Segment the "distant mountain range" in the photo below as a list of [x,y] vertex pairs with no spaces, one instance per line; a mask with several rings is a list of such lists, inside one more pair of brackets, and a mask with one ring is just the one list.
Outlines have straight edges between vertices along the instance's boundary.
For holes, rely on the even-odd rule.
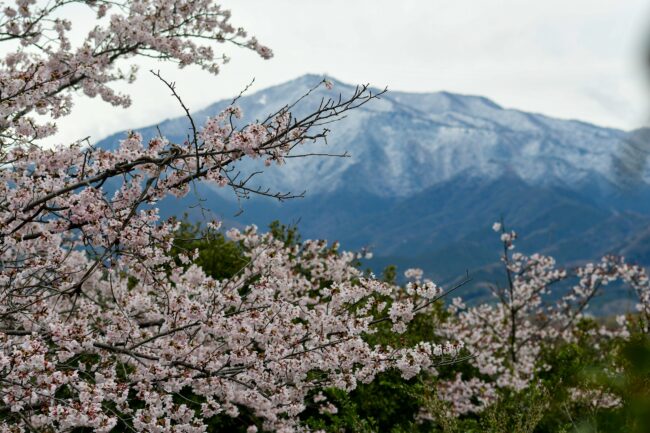
[[[527,253],[537,251],[555,256],[560,262],[571,265],[609,253],[624,254],[629,260],[650,266],[650,170],[645,163],[644,131],[627,132],[573,120],[563,120],[501,107],[487,98],[446,93],[409,93],[389,91],[378,100],[350,113],[348,117],[331,126],[329,141],[308,149],[313,152],[350,153],[350,158],[312,157],[289,160],[285,166],[268,168],[256,181],[275,190],[299,192],[306,189],[306,198],[281,203],[260,197],[237,203],[229,190],[200,186],[201,204],[232,225],[256,224],[263,227],[276,218],[286,223],[296,222],[304,238],[323,238],[340,241],[346,249],[370,246],[376,256],[368,265],[377,271],[387,264],[422,267],[427,275],[441,283],[451,283],[468,273],[474,276],[474,285],[463,295],[483,298],[482,282],[499,280],[498,263],[499,240],[489,227],[500,218],[521,234],[517,249]],[[245,114],[245,121],[265,118],[269,112],[300,97],[324,77],[307,74],[295,80],[242,97],[238,102]],[[172,140],[182,140],[188,135],[188,121],[181,117],[138,130],[147,138],[161,132]],[[350,94],[355,87],[332,79],[334,90],[320,89],[295,107],[298,114],[306,112],[325,97]],[[161,203],[162,214],[200,214],[196,195]],[[615,289],[601,299],[601,314],[626,309],[625,294]],[[199,124],[231,103],[222,100],[193,115]],[[103,140],[98,145],[107,148],[115,147],[124,136],[122,131]],[[259,163],[246,161],[237,168],[245,173],[259,169]],[[240,207],[244,212],[235,217]]]

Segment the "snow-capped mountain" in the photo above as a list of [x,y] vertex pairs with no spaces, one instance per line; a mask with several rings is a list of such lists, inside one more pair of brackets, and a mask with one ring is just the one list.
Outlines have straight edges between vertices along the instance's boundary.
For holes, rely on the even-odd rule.
[[[644,240],[650,239],[650,171],[644,162],[647,154],[638,135],[573,120],[562,120],[502,107],[486,98],[441,92],[420,94],[389,91],[379,99],[349,113],[348,117],[328,127],[332,130],[327,142],[295,151],[337,154],[348,152],[350,158],[316,157],[289,159],[285,166],[269,168],[255,181],[276,191],[307,192],[306,198],[282,204],[265,199],[254,199],[241,203],[234,202],[231,191],[202,188],[203,204],[236,225],[253,222],[263,226],[277,217],[288,223],[300,219],[300,228],[305,236],[337,239],[349,248],[372,246],[380,264],[414,262],[444,282],[471,270],[487,270],[497,256],[498,240],[488,230],[494,220],[503,216],[508,224],[522,232],[521,247],[525,250],[535,249],[557,255],[564,260],[593,259],[606,252],[623,252],[650,265],[650,249]],[[244,96],[236,102],[244,110],[244,122],[263,118],[281,106],[295,101],[324,78],[316,75],[306,75],[292,81]],[[322,86],[294,107],[297,115],[308,113],[324,98],[350,95],[355,87],[329,78],[335,86],[331,91]],[[189,133],[187,119],[181,117],[161,122],[157,127],[170,139],[181,140]],[[193,115],[199,124],[228,106],[231,101],[220,101]],[[179,214],[188,209],[192,197],[179,202],[162,204],[166,214]],[[261,163],[246,161],[237,168],[245,173],[262,169]],[[116,146],[123,132],[101,141],[99,146]],[[140,130],[145,137],[157,134],[156,125]],[[232,217],[240,205],[245,210],[240,217]],[[622,182],[630,171],[633,182]]]
[[[283,168],[267,170],[263,183],[279,190],[305,189],[312,194],[336,191],[353,172],[359,179],[358,188],[382,196],[406,197],[464,173],[493,179],[508,171],[530,184],[561,185],[579,185],[595,173],[612,181],[611,159],[624,135],[623,131],[595,126],[584,122],[561,120],[510,109],[505,109],[486,98],[441,92],[420,94],[389,91],[378,100],[350,113],[348,117],[333,126],[328,145],[323,144],[310,147],[309,151],[337,153],[349,152],[351,159],[314,158],[289,161]],[[242,97],[238,102],[245,114],[245,121],[264,118],[273,109],[296,100],[324,78],[316,75],[305,75],[295,80]],[[321,98],[352,94],[355,87],[332,79],[334,90],[320,88],[295,108],[298,115],[317,105]],[[178,139],[187,135],[187,123],[183,117],[162,122],[159,126],[166,135]],[[231,101],[220,101],[194,115],[199,124],[222,109]],[[143,132],[153,133],[155,129],[147,128]],[[119,134],[107,140],[115,141]]]

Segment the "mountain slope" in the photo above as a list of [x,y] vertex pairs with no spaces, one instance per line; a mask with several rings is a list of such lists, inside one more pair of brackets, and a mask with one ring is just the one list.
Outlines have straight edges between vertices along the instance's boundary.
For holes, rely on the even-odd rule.
[[[442,92],[427,94],[411,94],[400,92],[388,92],[382,98],[355,111],[347,118],[333,126],[330,145],[322,144],[311,150],[339,153],[348,149],[353,157],[346,159],[312,159],[288,162],[285,168],[267,170],[263,182],[279,189],[292,189],[303,186],[313,193],[336,191],[352,172],[358,173],[359,190],[385,196],[407,196],[467,171],[486,177],[497,177],[507,170],[529,182],[571,185],[585,181],[592,172],[611,180],[611,155],[624,135],[623,131],[599,127],[582,122],[553,119],[546,116],[505,109],[482,97],[458,95]],[[264,118],[271,111],[298,98],[323,78],[307,75],[289,82],[242,97],[237,103],[244,109],[244,122]],[[297,115],[304,114],[317,105],[321,97],[335,97],[339,92],[348,96],[355,87],[336,81],[333,91],[321,88],[296,106]],[[165,135],[177,140],[185,138],[188,132],[187,120],[180,117],[162,122],[158,126]],[[199,125],[227,106],[230,101],[221,101],[194,114]],[[106,146],[115,145],[121,134],[115,134],[100,143]],[[156,126],[141,129],[146,137],[157,133]],[[650,180],[650,173],[645,173],[645,178]],[[250,169],[251,162],[242,166]],[[315,176],[305,176],[306,172]]]
[[[300,158],[288,160],[286,166],[268,168],[256,181],[275,190],[299,192],[306,189],[306,198],[282,203],[256,198],[237,204],[229,190],[200,186],[201,206],[210,209],[233,225],[252,223],[264,225],[276,218],[288,223],[298,221],[304,237],[321,237],[341,241],[346,248],[372,247],[377,257],[371,265],[377,267],[387,263],[415,263],[440,281],[452,281],[467,270],[489,276],[499,250],[498,240],[490,230],[492,222],[502,217],[523,235],[518,246],[524,251],[541,251],[570,262],[595,258],[606,253],[624,253],[633,260],[650,265],[650,170],[641,166],[633,190],[620,190],[620,174],[612,168],[628,135],[622,131],[572,120],[561,120],[501,107],[487,98],[442,92],[425,94],[387,92],[382,99],[352,112],[348,117],[334,125],[328,142],[302,149],[309,152],[350,153],[350,158]],[[309,74],[292,81],[245,96],[238,101],[245,114],[243,121],[265,118],[270,111],[298,99],[323,78]],[[354,87],[334,80],[334,90],[319,89],[295,106],[299,116],[318,104],[321,98],[350,94]],[[189,124],[181,117],[160,122],[158,128],[173,141],[186,138]],[[180,201],[163,202],[162,213],[169,215],[186,211],[199,215],[197,196]],[[220,101],[194,114],[198,125],[227,106],[230,101]],[[259,163],[248,161],[237,166],[245,174],[261,169]],[[104,147],[115,147],[124,134],[116,134],[98,143]],[[159,133],[155,125],[140,131],[146,138]]]

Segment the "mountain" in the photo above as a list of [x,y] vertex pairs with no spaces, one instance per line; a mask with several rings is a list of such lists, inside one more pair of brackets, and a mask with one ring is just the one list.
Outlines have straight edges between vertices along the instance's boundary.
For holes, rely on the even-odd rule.
[[[348,117],[329,127],[332,131],[327,142],[311,146],[305,152],[340,154],[348,151],[350,158],[316,157],[290,159],[285,166],[266,169],[253,160],[240,163],[237,169],[245,174],[264,169],[255,181],[276,191],[306,192],[306,197],[282,203],[259,197],[238,204],[230,191],[201,185],[196,196],[161,203],[163,214],[199,213],[199,203],[233,225],[255,223],[263,227],[275,218],[287,223],[298,221],[302,237],[338,240],[347,248],[371,247],[376,256],[368,265],[379,271],[384,264],[422,267],[429,276],[448,284],[469,272],[478,276],[472,295],[482,297],[481,280],[498,278],[495,265],[500,245],[490,226],[499,219],[522,234],[517,247],[524,252],[541,251],[571,264],[596,259],[604,253],[623,253],[631,260],[650,265],[650,170],[647,166],[646,130],[627,132],[573,120],[564,120],[502,107],[486,98],[441,92],[431,93],[387,92],[382,98],[351,112]],[[237,103],[245,113],[243,121],[261,119],[282,105],[298,100],[305,92],[324,78],[314,75],[306,75],[292,81],[241,97]],[[298,116],[317,106],[322,98],[351,94],[355,87],[332,79],[334,90],[320,88],[295,106]],[[188,135],[188,121],[182,116],[139,130],[147,138],[161,132],[172,140],[182,140]],[[199,124],[231,104],[222,100],[192,115]],[[620,293],[609,294],[606,302],[610,310],[623,309]],[[125,133],[119,133],[100,141],[99,147],[115,148]]]

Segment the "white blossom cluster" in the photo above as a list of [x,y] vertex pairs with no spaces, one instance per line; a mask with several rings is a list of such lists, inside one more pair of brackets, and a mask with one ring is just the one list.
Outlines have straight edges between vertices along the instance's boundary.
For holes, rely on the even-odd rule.
[[[641,315],[640,323],[647,325],[650,317],[650,285],[645,270],[639,266],[627,264],[620,258],[608,256],[596,263],[588,263],[571,271],[556,268],[555,260],[551,257],[535,254],[529,256],[513,251],[516,232],[506,232],[502,223],[495,223],[493,229],[500,234],[504,249],[502,260],[506,273],[506,287],[491,286],[494,302],[468,307],[461,298],[454,298],[448,308],[450,318],[441,322],[435,329],[443,338],[458,338],[472,355],[468,362],[479,371],[477,376],[465,377],[459,372],[452,380],[441,379],[436,384],[438,395],[450,403],[455,415],[480,412],[497,401],[501,389],[520,391],[534,384],[536,374],[548,368],[540,360],[541,347],[558,342],[575,342],[578,329],[577,325],[593,298],[614,281],[627,283],[638,295],[637,309]],[[620,399],[603,391],[574,389],[573,396],[603,404],[599,407],[614,407]],[[601,326],[593,332],[606,339],[629,337],[626,316],[618,316],[615,326]],[[562,296],[553,296],[553,291],[561,284],[569,285]]]
[[[302,118],[294,118],[286,106],[256,123],[234,127],[242,113],[235,105],[198,126],[186,110],[191,129],[187,141],[175,144],[160,136],[145,141],[138,133],[131,133],[112,151],[78,143],[45,149],[38,140],[55,132],[55,120],[72,110],[72,95],[78,91],[117,106],[128,106],[130,98],[113,91],[112,82],[135,79],[135,69],[125,72],[117,67],[122,60],[149,56],[184,66],[196,65],[215,73],[228,58],[215,54],[213,45],[226,42],[252,49],[265,59],[273,53],[230,21],[230,13],[211,0],[50,1],[20,0],[1,6],[0,39],[9,49],[0,60],[0,417],[0,431],[67,431],[85,427],[94,431],[201,432],[215,415],[236,418],[244,411],[254,418],[247,430],[303,431],[299,418],[309,394],[328,387],[350,390],[387,369],[399,369],[405,378],[455,357],[459,346],[422,342],[412,347],[371,346],[365,339],[380,323],[392,321],[399,330],[427,307],[434,290],[420,291],[410,299],[395,297],[396,287],[363,276],[354,265],[359,255],[335,250],[316,240],[289,247],[253,228],[228,234],[246,252],[247,264],[233,277],[222,281],[209,277],[194,263],[197,252],[171,254],[178,221],[160,219],[155,204],[168,195],[185,196],[197,180],[232,188],[240,198],[256,193],[281,200],[290,195],[252,188],[234,173],[231,164],[243,158],[259,158],[279,165],[294,147],[326,137],[328,124],[376,97],[363,85],[351,97],[324,100]],[[62,17],[73,2],[94,10],[98,23],[77,47],[68,38],[73,24]],[[185,108],[173,84],[156,75]]]

